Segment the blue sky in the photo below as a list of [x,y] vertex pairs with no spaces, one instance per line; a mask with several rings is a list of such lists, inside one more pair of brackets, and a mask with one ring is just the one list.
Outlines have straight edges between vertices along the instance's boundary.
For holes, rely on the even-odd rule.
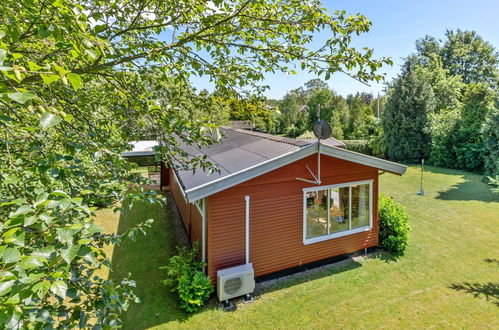
[[[369,33],[354,38],[353,46],[360,47],[366,46],[374,49],[374,55],[391,57],[394,63],[392,67],[386,66],[380,71],[385,73],[388,82],[399,73],[403,57],[414,51],[415,40],[427,34],[443,39],[446,29],[453,29],[474,30],[496,48],[499,48],[499,0],[478,0],[474,1],[458,0],[418,0],[414,1],[404,0],[352,0],[332,1],[322,0],[330,13],[337,9],[343,9],[350,13],[360,13],[364,15],[373,23]],[[298,74],[290,76],[283,74],[277,74],[267,75],[264,83],[270,86],[270,90],[265,93],[268,98],[280,98],[289,90],[299,87],[309,80],[316,77],[298,70]],[[373,93],[383,93],[384,84],[371,83],[371,86],[366,86],[343,74],[339,73],[332,76],[328,83],[331,88],[341,95],[345,95],[359,91],[365,91]],[[212,89],[208,82],[204,79],[193,79],[194,87],[199,90],[205,88]],[[323,39],[328,36],[318,34],[317,40]]]

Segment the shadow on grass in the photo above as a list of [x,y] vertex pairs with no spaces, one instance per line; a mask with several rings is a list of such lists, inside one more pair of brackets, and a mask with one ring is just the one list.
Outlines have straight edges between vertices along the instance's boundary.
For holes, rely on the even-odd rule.
[[499,260],[494,258],[488,258],[484,259],[485,262],[497,265],[498,267],[499,265]]
[[[464,291],[471,294],[476,298],[485,297],[487,301],[490,301],[499,307],[499,282],[486,282],[482,283],[476,282],[472,283],[468,282],[461,283],[455,283],[448,286],[452,289],[459,291]],[[487,258],[483,260],[494,265],[499,266],[499,260],[494,258]]]
[[458,170],[448,169],[429,166],[425,167],[425,171],[438,174],[455,175],[461,177],[463,181],[452,186],[448,189],[444,191],[439,191],[436,197],[437,199],[446,200],[458,200],[462,201],[469,200],[474,200],[486,202],[499,202],[499,196],[493,194],[490,186],[482,182],[482,178],[480,175],[469,172],[465,172]]
[[306,270],[305,271],[282,277],[266,281],[260,282],[255,292],[255,299],[257,299],[263,294],[269,293],[274,291],[288,288],[308,282],[331,276],[337,274],[353,270],[363,266],[362,264],[352,259],[347,259],[336,263],[334,263]]
[[168,259],[176,253],[176,246],[184,243],[179,236],[183,234],[174,221],[170,221],[174,216],[175,211],[169,199],[165,202],[152,204],[145,201],[130,203],[124,202],[123,206],[125,210],[120,216],[118,229],[118,233],[122,233],[134,226],[148,219],[154,219],[152,226],[146,230],[146,236],[138,234],[135,241],[128,240],[119,246],[114,247],[112,258],[113,270],[109,277],[118,282],[125,277],[135,280],[137,285],[135,292],[140,299],[141,303],[131,305],[126,313],[122,317],[125,329],[143,329],[174,321],[184,321],[190,316],[178,308],[177,297],[161,282],[165,277],[165,271],[158,268],[167,264]]
[[462,283],[456,283],[449,286],[452,289],[459,291],[464,291],[471,294],[476,298],[485,297],[487,301],[491,301],[497,306],[499,307],[499,282],[486,282],[482,283],[476,282],[472,283],[468,282]]
[[397,262],[402,256],[403,258],[404,253],[392,253],[378,248],[378,249],[366,258],[371,259],[377,259],[383,261],[387,263],[393,262]]

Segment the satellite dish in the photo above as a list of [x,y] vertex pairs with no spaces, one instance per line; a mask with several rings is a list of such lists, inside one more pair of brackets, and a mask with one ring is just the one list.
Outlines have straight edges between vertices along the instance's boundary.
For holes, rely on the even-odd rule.
[[330,124],[326,121],[321,120],[317,120],[313,127],[313,131],[315,135],[318,139],[326,139],[330,137],[332,133],[332,128]]

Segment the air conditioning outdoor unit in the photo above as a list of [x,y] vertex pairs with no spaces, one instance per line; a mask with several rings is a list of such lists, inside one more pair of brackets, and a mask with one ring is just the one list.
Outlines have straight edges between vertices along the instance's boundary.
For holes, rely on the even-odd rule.
[[248,294],[253,292],[255,288],[254,271],[251,263],[221,270],[217,272],[217,294],[220,301],[226,301],[232,298]]

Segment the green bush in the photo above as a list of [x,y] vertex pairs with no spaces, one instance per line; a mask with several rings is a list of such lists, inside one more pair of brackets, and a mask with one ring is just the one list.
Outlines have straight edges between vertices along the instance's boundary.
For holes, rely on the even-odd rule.
[[379,208],[379,235],[380,245],[387,250],[399,254],[403,253],[408,245],[410,227],[408,223],[408,216],[403,206],[397,203],[392,199],[382,194],[381,193],[378,204]]
[[499,175],[494,178],[492,177],[488,177],[488,184],[492,186],[491,190],[492,190],[493,193],[498,194],[499,194]]
[[208,276],[204,274],[202,270],[204,263],[197,260],[199,248],[196,242],[192,249],[185,247],[177,247],[178,254],[169,259],[168,265],[160,268],[167,270],[167,278],[161,282],[172,288],[172,292],[176,292],[180,300],[180,307],[189,313],[197,311],[206,301],[214,290],[214,288]]
[[372,153],[372,155],[381,158],[387,158],[387,152],[386,141],[385,136],[382,134],[372,137],[368,142],[368,146],[370,149]]
[[482,129],[482,135],[484,143],[484,169],[487,176],[495,177],[499,178],[499,110],[499,103],[494,111],[488,114],[488,117]]
[[341,140],[341,142],[345,143],[345,148],[348,150],[354,151],[360,153],[361,153],[369,155],[373,155],[372,150],[369,144],[369,140]]

